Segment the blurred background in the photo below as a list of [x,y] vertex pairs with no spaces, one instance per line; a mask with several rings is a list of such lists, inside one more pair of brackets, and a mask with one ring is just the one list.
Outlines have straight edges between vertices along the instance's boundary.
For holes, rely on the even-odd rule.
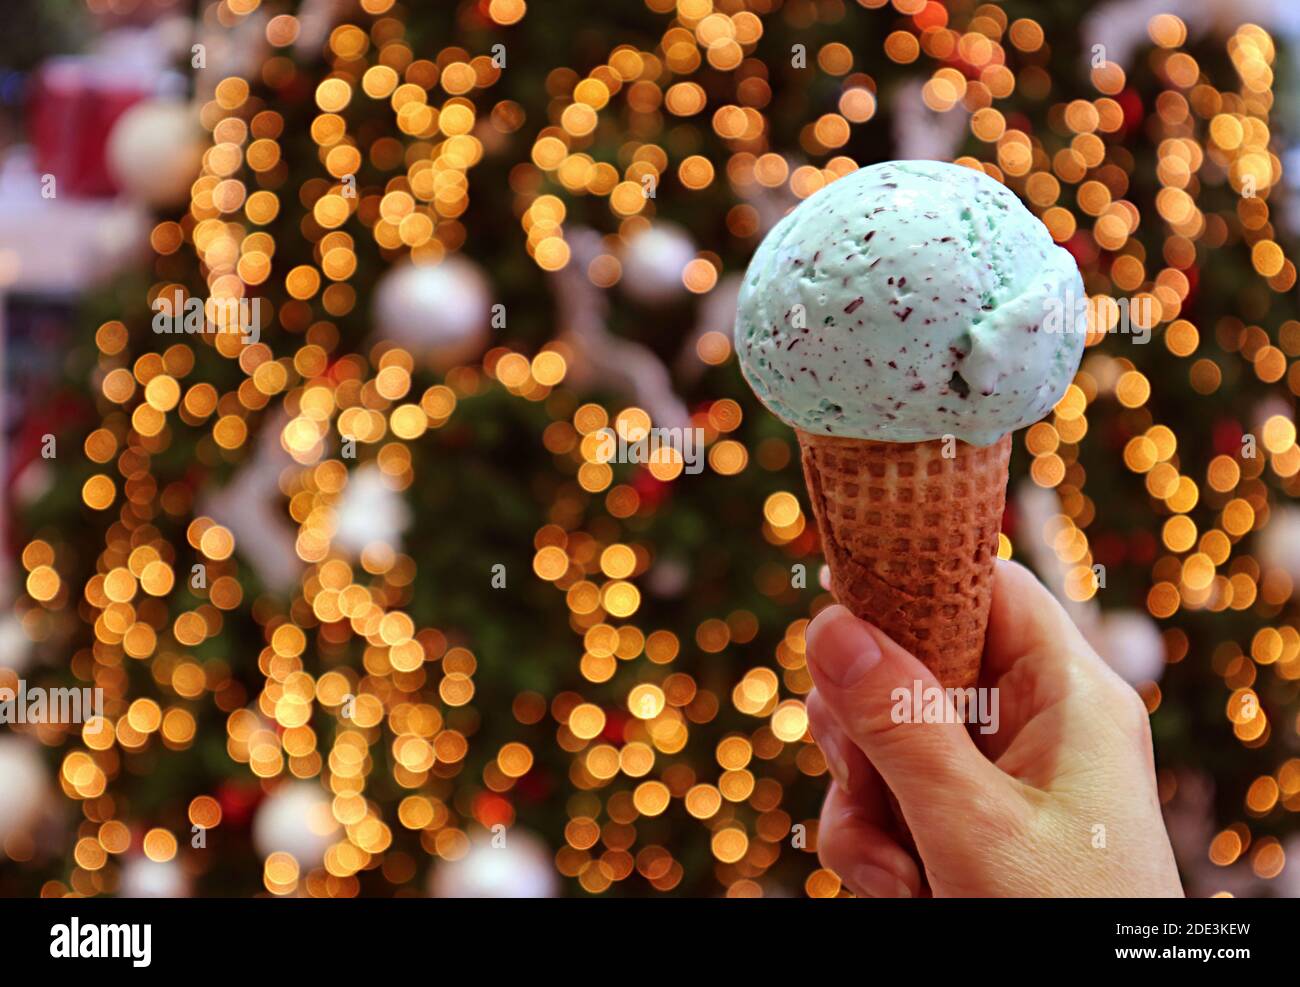
[[[0,370],[3,374],[0,688],[101,688],[103,712],[77,723],[0,724],[0,895],[696,895],[832,897],[846,893],[814,852],[826,763],[807,732],[803,626],[828,597],[792,433],[758,406],[741,380],[729,341],[738,278],[764,232],[792,205],[859,166],[895,157],[957,160],[1008,183],[1077,259],[1095,305],[1082,371],[1052,416],[1017,436],[1001,553],[1032,565],[1151,711],[1161,800],[1190,895],[1300,896],[1300,458],[1295,425],[1300,349],[1295,266],[1299,9],[1284,0],[939,3],[934,0],[411,0],[9,0],[0,45]],[[704,430],[705,467],[602,462],[598,431],[653,425]],[[228,300],[257,301],[258,334],[154,332],[155,300],[192,300],[203,324]],[[1140,322],[1120,333],[1121,299]]]

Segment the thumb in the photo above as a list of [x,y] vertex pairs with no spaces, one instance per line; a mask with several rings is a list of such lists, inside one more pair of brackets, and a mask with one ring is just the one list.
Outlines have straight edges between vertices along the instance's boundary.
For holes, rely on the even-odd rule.
[[899,802],[909,827],[918,838],[952,829],[955,821],[1012,798],[1014,790],[1009,778],[985,758],[955,715],[946,716],[943,723],[919,722],[920,716],[898,717],[895,690],[903,690],[909,704],[919,683],[922,694],[941,685],[925,665],[873,625],[856,617],[841,605],[834,605],[820,612],[808,627],[806,636],[808,661],[817,692],[848,737],[863,750]]

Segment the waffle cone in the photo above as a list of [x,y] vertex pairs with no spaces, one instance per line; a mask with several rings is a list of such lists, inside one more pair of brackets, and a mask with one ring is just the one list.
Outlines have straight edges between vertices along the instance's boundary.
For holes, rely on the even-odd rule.
[[946,688],[965,688],[977,682],[990,605],[998,538],[1004,508],[1011,440],[1009,435],[984,448],[957,441],[944,458],[945,442],[895,443],[817,435],[797,430],[806,480],[836,598],[856,615],[871,621],[924,662]]

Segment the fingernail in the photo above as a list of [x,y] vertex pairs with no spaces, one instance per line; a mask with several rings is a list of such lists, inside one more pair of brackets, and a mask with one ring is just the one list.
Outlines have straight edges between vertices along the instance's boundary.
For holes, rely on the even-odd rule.
[[911,893],[906,884],[893,873],[879,867],[864,864],[853,871],[853,886],[859,896],[877,898],[911,898]]
[[881,660],[881,651],[875,639],[864,624],[840,606],[824,618],[820,615],[814,620],[808,644],[809,657],[816,670],[828,680],[841,688],[851,688],[864,678]]
[[833,735],[829,735],[818,740],[818,745],[822,751],[833,779],[842,791],[849,792],[849,769],[843,748],[838,738]]

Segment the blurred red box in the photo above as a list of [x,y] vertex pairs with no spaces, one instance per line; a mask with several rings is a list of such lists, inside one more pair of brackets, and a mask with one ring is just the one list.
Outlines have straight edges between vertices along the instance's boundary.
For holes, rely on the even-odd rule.
[[93,56],[62,56],[51,59],[36,73],[29,99],[28,116],[29,136],[38,173],[55,175],[59,194],[80,197],[104,197],[119,192],[107,168],[107,143],[114,124],[130,106],[158,91],[158,73],[152,69],[135,70],[119,61]]

